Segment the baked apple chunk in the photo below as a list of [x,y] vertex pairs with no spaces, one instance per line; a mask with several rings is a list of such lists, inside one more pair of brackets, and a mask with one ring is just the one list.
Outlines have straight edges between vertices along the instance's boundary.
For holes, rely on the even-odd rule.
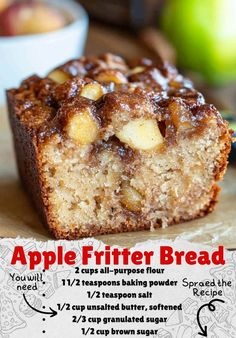
[[100,57],[84,57],[69,62],[50,72],[46,78],[35,76],[25,80],[18,89],[12,89],[8,91],[9,114],[14,137],[16,154],[20,177],[42,218],[56,238],[74,239],[89,236],[162,227],[196,218],[207,214],[213,210],[216,203],[219,190],[216,182],[223,177],[227,164],[227,159],[230,148],[231,136],[228,126],[214,106],[206,103],[203,96],[194,89],[190,81],[181,76],[175,68],[159,60],[153,61],[146,59],[127,61],[117,56],[107,54]]
[[120,141],[128,145],[134,149],[147,150],[152,149],[158,146],[163,143],[163,138],[161,134],[156,120],[140,118],[129,122],[118,132],[116,134]]

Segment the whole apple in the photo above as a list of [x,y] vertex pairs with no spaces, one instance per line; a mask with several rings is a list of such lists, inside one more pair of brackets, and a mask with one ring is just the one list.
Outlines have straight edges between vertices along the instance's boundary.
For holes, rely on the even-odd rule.
[[163,29],[176,48],[178,56],[178,61],[179,65],[197,71],[202,74],[207,82],[214,85],[222,85],[230,82],[236,79],[236,0],[168,0],[164,9],[163,18]]
[[36,34],[48,32],[56,30],[63,27],[67,24],[67,19],[65,14],[55,7],[49,5],[39,1],[25,0],[13,3],[4,10],[0,15],[0,34],[4,36],[10,36],[32,34]]

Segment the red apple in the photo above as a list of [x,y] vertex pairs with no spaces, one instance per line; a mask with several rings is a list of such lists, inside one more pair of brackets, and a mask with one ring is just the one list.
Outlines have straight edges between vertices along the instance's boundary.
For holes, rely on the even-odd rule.
[[67,24],[67,20],[66,16],[60,10],[53,6],[36,1],[24,0],[26,1],[16,2],[12,4],[3,11],[0,16],[0,34],[6,36],[22,35],[31,34],[35,34],[47,32],[52,31],[59,29],[63,27]]

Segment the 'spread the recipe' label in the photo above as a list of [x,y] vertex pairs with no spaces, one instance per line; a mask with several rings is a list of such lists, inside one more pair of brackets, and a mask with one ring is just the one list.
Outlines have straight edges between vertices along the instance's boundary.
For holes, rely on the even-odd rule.
[[45,337],[54,338],[113,337],[192,338],[190,337],[236,338],[236,252],[228,252],[221,246],[214,248],[194,244],[184,241],[150,241],[139,244],[132,248],[111,247],[93,239],[87,239],[72,242],[62,241],[37,242],[32,240],[4,239],[0,241],[0,337],[6,338]]

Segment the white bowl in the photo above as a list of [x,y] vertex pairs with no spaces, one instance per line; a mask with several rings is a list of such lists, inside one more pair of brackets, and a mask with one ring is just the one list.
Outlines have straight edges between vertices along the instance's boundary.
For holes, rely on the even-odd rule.
[[33,74],[37,74],[43,76],[53,68],[71,59],[76,58],[82,55],[88,27],[88,18],[86,13],[80,5],[71,0],[47,0],[46,2],[53,4],[67,12],[73,19],[72,23],[61,29],[48,33],[10,37],[0,37],[0,104],[4,104],[5,100],[5,90],[11,88],[19,86],[20,82],[27,77]]

